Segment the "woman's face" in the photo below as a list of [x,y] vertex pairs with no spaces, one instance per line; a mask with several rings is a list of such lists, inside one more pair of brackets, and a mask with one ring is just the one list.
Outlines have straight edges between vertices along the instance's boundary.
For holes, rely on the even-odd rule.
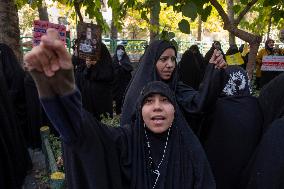
[[271,48],[275,47],[274,46],[274,41],[270,40],[268,43],[268,47]]
[[156,64],[156,68],[157,72],[163,81],[164,80],[169,80],[171,77],[176,65],[176,59],[175,50],[171,48],[169,48],[165,50],[159,58]]
[[167,97],[165,97],[159,94],[152,94],[145,99],[144,102],[142,109],[142,115],[144,122],[148,129],[154,133],[162,133],[168,130],[170,126],[171,126],[174,119],[174,114],[175,112],[174,107]]

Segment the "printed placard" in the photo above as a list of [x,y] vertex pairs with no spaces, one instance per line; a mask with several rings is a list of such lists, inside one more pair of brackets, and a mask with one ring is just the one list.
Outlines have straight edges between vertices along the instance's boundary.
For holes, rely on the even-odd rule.
[[262,64],[261,69],[263,71],[284,71],[284,56],[264,56],[262,60]]
[[66,42],[66,27],[64,25],[56,24],[46,21],[39,20],[35,20],[33,23],[34,30],[33,31],[33,47],[36,46],[38,46],[40,44],[41,36],[45,35],[48,28],[54,28],[59,32],[60,38],[65,44]]
[[85,59],[89,59],[88,60],[95,63],[96,61],[100,59],[101,47],[101,40],[102,42],[101,35],[101,28],[97,25],[90,23],[79,23],[78,26],[77,39],[78,37],[78,46],[79,58],[87,60]]
[[231,55],[226,55],[225,58],[226,56],[226,60],[228,64],[229,65],[240,65],[244,64],[244,62],[241,56],[241,54],[239,51],[238,53]]

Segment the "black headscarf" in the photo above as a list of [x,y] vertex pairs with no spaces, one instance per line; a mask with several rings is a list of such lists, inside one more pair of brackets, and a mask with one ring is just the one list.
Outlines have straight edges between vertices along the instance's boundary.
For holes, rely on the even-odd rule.
[[[114,75],[113,90],[113,98],[115,102],[115,109],[117,114],[120,114],[121,112],[121,108],[123,99],[126,89],[129,84],[130,81],[132,77],[131,71],[132,73],[133,68],[130,61],[129,57],[127,54],[123,45],[118,45],[116,49],[115,53],[113,57],[114,71],[115,77]],[[117,50],[120,49],[124,51],[124,53],[121,58],[122,59],[118,60]]]
[[268,45],[269,42],[273,41],[273,42],[275,41],[271,39],[267,39],[265,43],[265,49],[269,51],[269,54],[272,54],[273,52],[273,48],[270,48]]
[[[189,127],[180,112],[173,92],[164,82],[158,81],[149,83],[137,97],[136,115],[136,118],[132,125],[126,125],[122,127],[108,127],[100,123],[87,113],[83,113],[82,122],[79,127],[75,124],[79,122],[77,115],[81,108],[76,105],[80,99],[72,97],[62,97],[60,103],[58,111],[47,111],[49,115],[54,114],[54,117],[60,116],[62,120],[58,124],[65,122],[68,126],[68,132],[76,131],[74,137],[71,133],[71,138],[75,139],[73,143],[69,142],[64,142],[64,161],[66,169],[68,188],[80,188],[131,189],[152,189],[156,178],[150,169],[149,152],[146,141],[146,132],[149,138],[151,155],[155,165],[160,162],[163,154],[165,155],[159,170],[160,174],[155,189],[215,189],[215,183],[210,168],[203,150],[198,140]],[[160,134],[155,134],[147,129],[145,129],[141,111],[142,105],[146,97],[153,93],[162,95],[168,98],[175,108],[175,115],[170,131]],[[168,143],[165,153],[163,153],[166,140]],[[48,103],[44,106],[48,109]]]
[[[146,50],[135,74],[132,79],[125,95],[123,104],[122,111],[121,121],[122,125],[131,123],[135,111],[135,107],[139,94],[142,89],[148,82],[155,81],[160,81],[162,80],[159,76],[156,70],[156,63],[161,55],[166,49],[171,48],[176,51],[175,47],[171,43],[167,41],[161,40],[157,40],[150,44]],[[166,82],[173,91],[175,91],[178,78],[177,77],[177,68],[173,72],[170,80]]]
[[197,56],[190,50],[186,50],[188,51],[185,51],[178,65],[179,74],[180,76],[180,80],[184,82],[186,85],[190,86],[196,90],[198,90],[200,84],[203,78],[202,65],[203,62],[199,63],[197,60]]
[[[149,189],[153,187],[153,182],[156,178],[149,168],[149,159],[148,150],[146,146],[146,141],[144,124],[141,112],[142,105],[145,98],[151,94],[161,94],[169,99],[172,103],[175,109],[175,117],[172,125],[168,142],[168,146],[165,158],[161,166],[160,172],[161,174],[159,179],[155,188],[160,189],[188,189],[192,188],[197,189],[202,188],[206,189],[215,188],[214,180],[203,150],[198,140],[188,126],[180,111],[176,102],[174,93],[164,82],[156,81],[147,84],[142,91],[138,99],[136,118],[135,125],[131,127],[131,141],[127,140],[127,144],[131,144],[132,148],[128,148],[128,154],[131,155],[130,159],[132,167],[131,170],[131,188],[142,189]],[[156,165],[160,161],[163,151],[165,143],[167,131],[162,134],[154,134],[147,130],[147,132],[150,136],[151,149],[153,153],[153,158]],[[159,161],[155,162],[155,154],[156,152],[156,157]]]
[[242,68],[238,66],[228,66],[225,70],[224,78],[223,83],[224,88],[223,89],[221,95],[224,96],[249,96],[251,93],[250,82],[246,71]]
[[256,98],[250,95],[249,83],[246,71],[238,66],[228,66],[225,70],[225,77],[223,82],[224,88],[222,93],[210,112],[204,116],[204,120],[202,124],[201,137],[201,141],[202,141],[215,178],[218,189],[242,189],[239,185],[244,168],[248,165],[250,159],[253,154],[262,134],[262,120],[260,108]]
[[240,52],[236,44],[232,44],[232,46],[231,44],[228,50],[227,49],[226,55],[232,55],[237,53]]
[[283,88],[284,82],[284,72],[269,82],[268,84],[264,86],[260,92],[259,98],[258,99],[263,113],[264,121],[264,130],[266,130],[271,123],[276,119],[280,117],[284,114],[284,86]]
[[209,50],[205,55],[205,63],[208,64],[210,59],[211,59],[211,58],[213,54],[215,49],[216,49],[214,45],[215,44],[217,43],[220,47],[220,49],[217,49],[221,51],[221,55],[222,54],[224,59],[225,59],[225,55],[222,49],[221,44],[219,41],[213,41],[212,46]]

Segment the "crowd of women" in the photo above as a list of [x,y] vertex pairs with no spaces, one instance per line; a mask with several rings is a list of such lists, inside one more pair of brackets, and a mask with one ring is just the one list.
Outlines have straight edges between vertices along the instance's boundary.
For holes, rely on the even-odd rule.
[[[149,45],[140,61],[137,69],[133,75],[131,63],[123,46],[118,46],[112,59],[105,45],[101,45],[101,56],[95,63],[80,59],[75,52],[72,58],[60,41],[55,30],[49,29],[46,36],[42,37],[40,46],[34,48],[24,56],[25,67],[29,74],[25,80],[31,97],[38,94],[40,103],[35,103],[39,108],[43,107],[51,123],[60,135],[62,141],[67,184],[68,188],[114,189],[137,188],[145,189],[149,188],[172,189],[192,188],[197,189],[273,189],[284,188],[284,142],[283,138],[284,130],[284,87],[284,75],[280,74],[262,88],[259,97],[252,96],[251,85],[246,72],[241,66],[227,66],[220,42],[215,42],[204,58],[196,45],[191,46],[183,55],[179,63],[176,62],[177,52],[176,47],[167,41],[161,40],[154,41]],[[113,115],[112,101],[115,101],[115,113],[121,115],[121,127],[110,127],[100,122],[101,114]],[[6,176],[1,170],[0,188],[18,188],[9,184],[15,182],[1,179]],[[27,157],[24,162],[30,161],[23,151],[17,157]],[[234,47],[232,47],[225,55],[234,54]],[[5,162],[8,156],[2,156],[0,166]],[[11,136],[11,140],[16,137],[20,140],[22,131],[16,136]],[[17,148],[4,143],[1,135],[1,145]],[[19,116],[16,111],[11,110],[11,115]],[[6,169],[14,171],[6,162]],[[23,172],[30,169],[26,163]],[[23,128],[15,123],[15,129]],[[6,155],[15,155],[8,151]],[[22,141],[21,146],[26,149]],[[14,177],[21,178],[13,173]],[[7,110],[2,111],[8,115]]]

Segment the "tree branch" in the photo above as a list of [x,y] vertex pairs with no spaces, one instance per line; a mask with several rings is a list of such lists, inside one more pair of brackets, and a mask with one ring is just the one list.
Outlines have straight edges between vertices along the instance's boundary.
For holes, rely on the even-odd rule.
[[228,16],[222,7],[217,0],[209,0],[210,2],[215,8],[218,12],[220,16],[221,16],[224,23],[224,25],[229,25],[230,23],[229,17]]
[[80,11],[80,3],[76,0],[74,1],[74,5],[75,11],[79,18],[79,21],[83,23],[83,19],[82,15]]
[[234,24],[238,25],[243,18],[255,3],[257,3],[258,0],[253,0],[247,4],[246,7],[245,7],[234,21]]

